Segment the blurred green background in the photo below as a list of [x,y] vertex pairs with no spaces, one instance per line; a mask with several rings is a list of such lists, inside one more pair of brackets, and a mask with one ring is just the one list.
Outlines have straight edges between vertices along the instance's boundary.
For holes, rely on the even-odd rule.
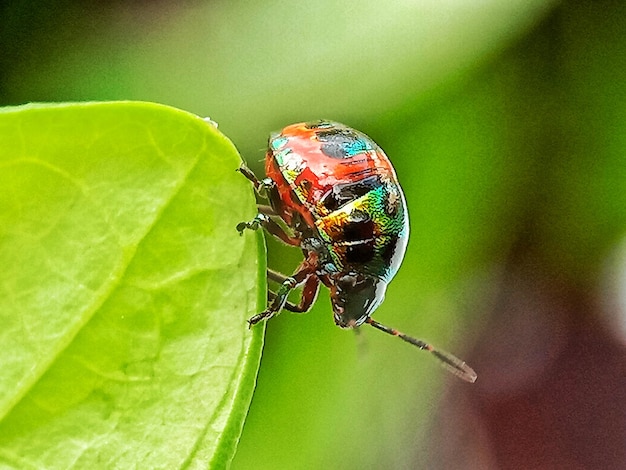
[[[437,366],[436,361],[388,336],[367,328],[358,336],[334,327],[325,290],[310,315],[283,314],[269,323],[258,384],[233,469],[494,468],[626,468],[625,259],[623,246],[626,218],[626,6],[619,1],[453,0],[308,2],[266,1],[50,1],[10,1],[0,6],[0,105],[39,101],[108,100],[145,100],[165,103],[214,119],[260,175],[267,134],[289,123],[324,117],[344,122],[368,134],[382,146],[393,161],[408,200],[412,231],[406,259],[374,318],[451,351],[468,361],[480,375],[475,385],[462,383]],[[301,253],[268,240],[270,266],[288,273],[296,266]]]

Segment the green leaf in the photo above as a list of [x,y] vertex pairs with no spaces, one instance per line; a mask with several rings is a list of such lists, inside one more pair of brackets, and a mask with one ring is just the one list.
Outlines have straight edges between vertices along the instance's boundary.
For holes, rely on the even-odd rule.
[[0,110],[0,365],[0,465],[4,468],[137,468],[225,467],[232,457],[252,394],[262,346],[262,327],[249,331],[245,321],[264,302],[265,290],[261,237],[236,235],[235,224],[254,215],[254,198],[248,182],[235,171],[241,161],[233,145],[208,122],[185,112],[155,104],[123,102],[25,106]]

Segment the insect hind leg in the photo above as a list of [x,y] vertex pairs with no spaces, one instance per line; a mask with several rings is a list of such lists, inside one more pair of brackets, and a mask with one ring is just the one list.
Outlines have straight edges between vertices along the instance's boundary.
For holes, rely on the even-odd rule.
[[240,173],[250,181],[251,181],[255,189],[258,194],[263,195],[267,193],[271,188],[275,186],[275,184],[270,178],[258,179],[257,177],[246,165],[242,164],[236,171],[240,172]]

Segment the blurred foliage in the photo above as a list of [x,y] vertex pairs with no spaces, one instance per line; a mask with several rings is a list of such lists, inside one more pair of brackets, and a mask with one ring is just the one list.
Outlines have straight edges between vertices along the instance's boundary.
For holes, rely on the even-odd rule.
[[[18,2],[3,7],[11,25],[0,37],[10,42],[0,75],[0,99],[7,104],[38,100],[140,99],[167,103],[214,119],[259,173],[267,133],[295,121],[324,117],[342,121],[368,134],[384,148],[393,161],[408,200],[412,229],[407,257],[375,318],[432,341],[468,360],[477,369],[481,388],[481,364],[464,354],[478,338],[489,342],[489,297],[496,284],[493,274],[523,252],[553,280],[592,290],[605,257],[623,234],[626,223],[624,147],[625,101],[624,7],[614,1],[557,3],[549,1],[367,1],[296,3],[275,0],[264,2],[47,3]],[[451,391],[467,385],[455,383],[425,355],[368,329],[357,338],[333,326],[327,296],[323,291],[311,314],[299,316],[285,314],[269,322],[258,386],[235,461],[234,468],[420,468],[415,456],[432,451],[431,429],[445,418],[438,406]],[[289,273],[301,254],[270,241],[269,265]],[[469,436],[475,430],[468,422],[446,416]]]

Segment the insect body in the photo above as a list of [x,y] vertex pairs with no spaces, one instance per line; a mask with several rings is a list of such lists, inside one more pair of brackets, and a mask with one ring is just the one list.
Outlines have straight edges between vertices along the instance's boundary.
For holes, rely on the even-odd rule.
[[[381,148],[366,135],[342,124],[330,121],[318,121],[291,125],[270,136],[265,162],[266,178],[260,180],[244,165],[239,170],[251,181],[258,192],[268,197],[271,206],[259,206],[259,213],[252,221],[239,224],[237,230],[264,228],[285,243],[302,248],[305,259],[290,277],[269,270],[268,277],[282,284],[275,293],[270,293],[269,308],[249,319],[250,326],[275,315],[283,308],[296,312],[307,312],[314,302],[321,283],[329,288],[335,323],[342,328],[355,328],[365,323],[432,353],[451,371],[467,381],[474,382],[477,376],[470,367],[452,355],[372,320],[371,315],[384,299],[387,286],[399,268],[405,252],[409,231],[408,213],[404,196],[391,163]],[[301,284],[303,288],[301,301],[294,305],[286,300],[289,292]],[[291,230],[288,234],[275,219],[281,219]]]

